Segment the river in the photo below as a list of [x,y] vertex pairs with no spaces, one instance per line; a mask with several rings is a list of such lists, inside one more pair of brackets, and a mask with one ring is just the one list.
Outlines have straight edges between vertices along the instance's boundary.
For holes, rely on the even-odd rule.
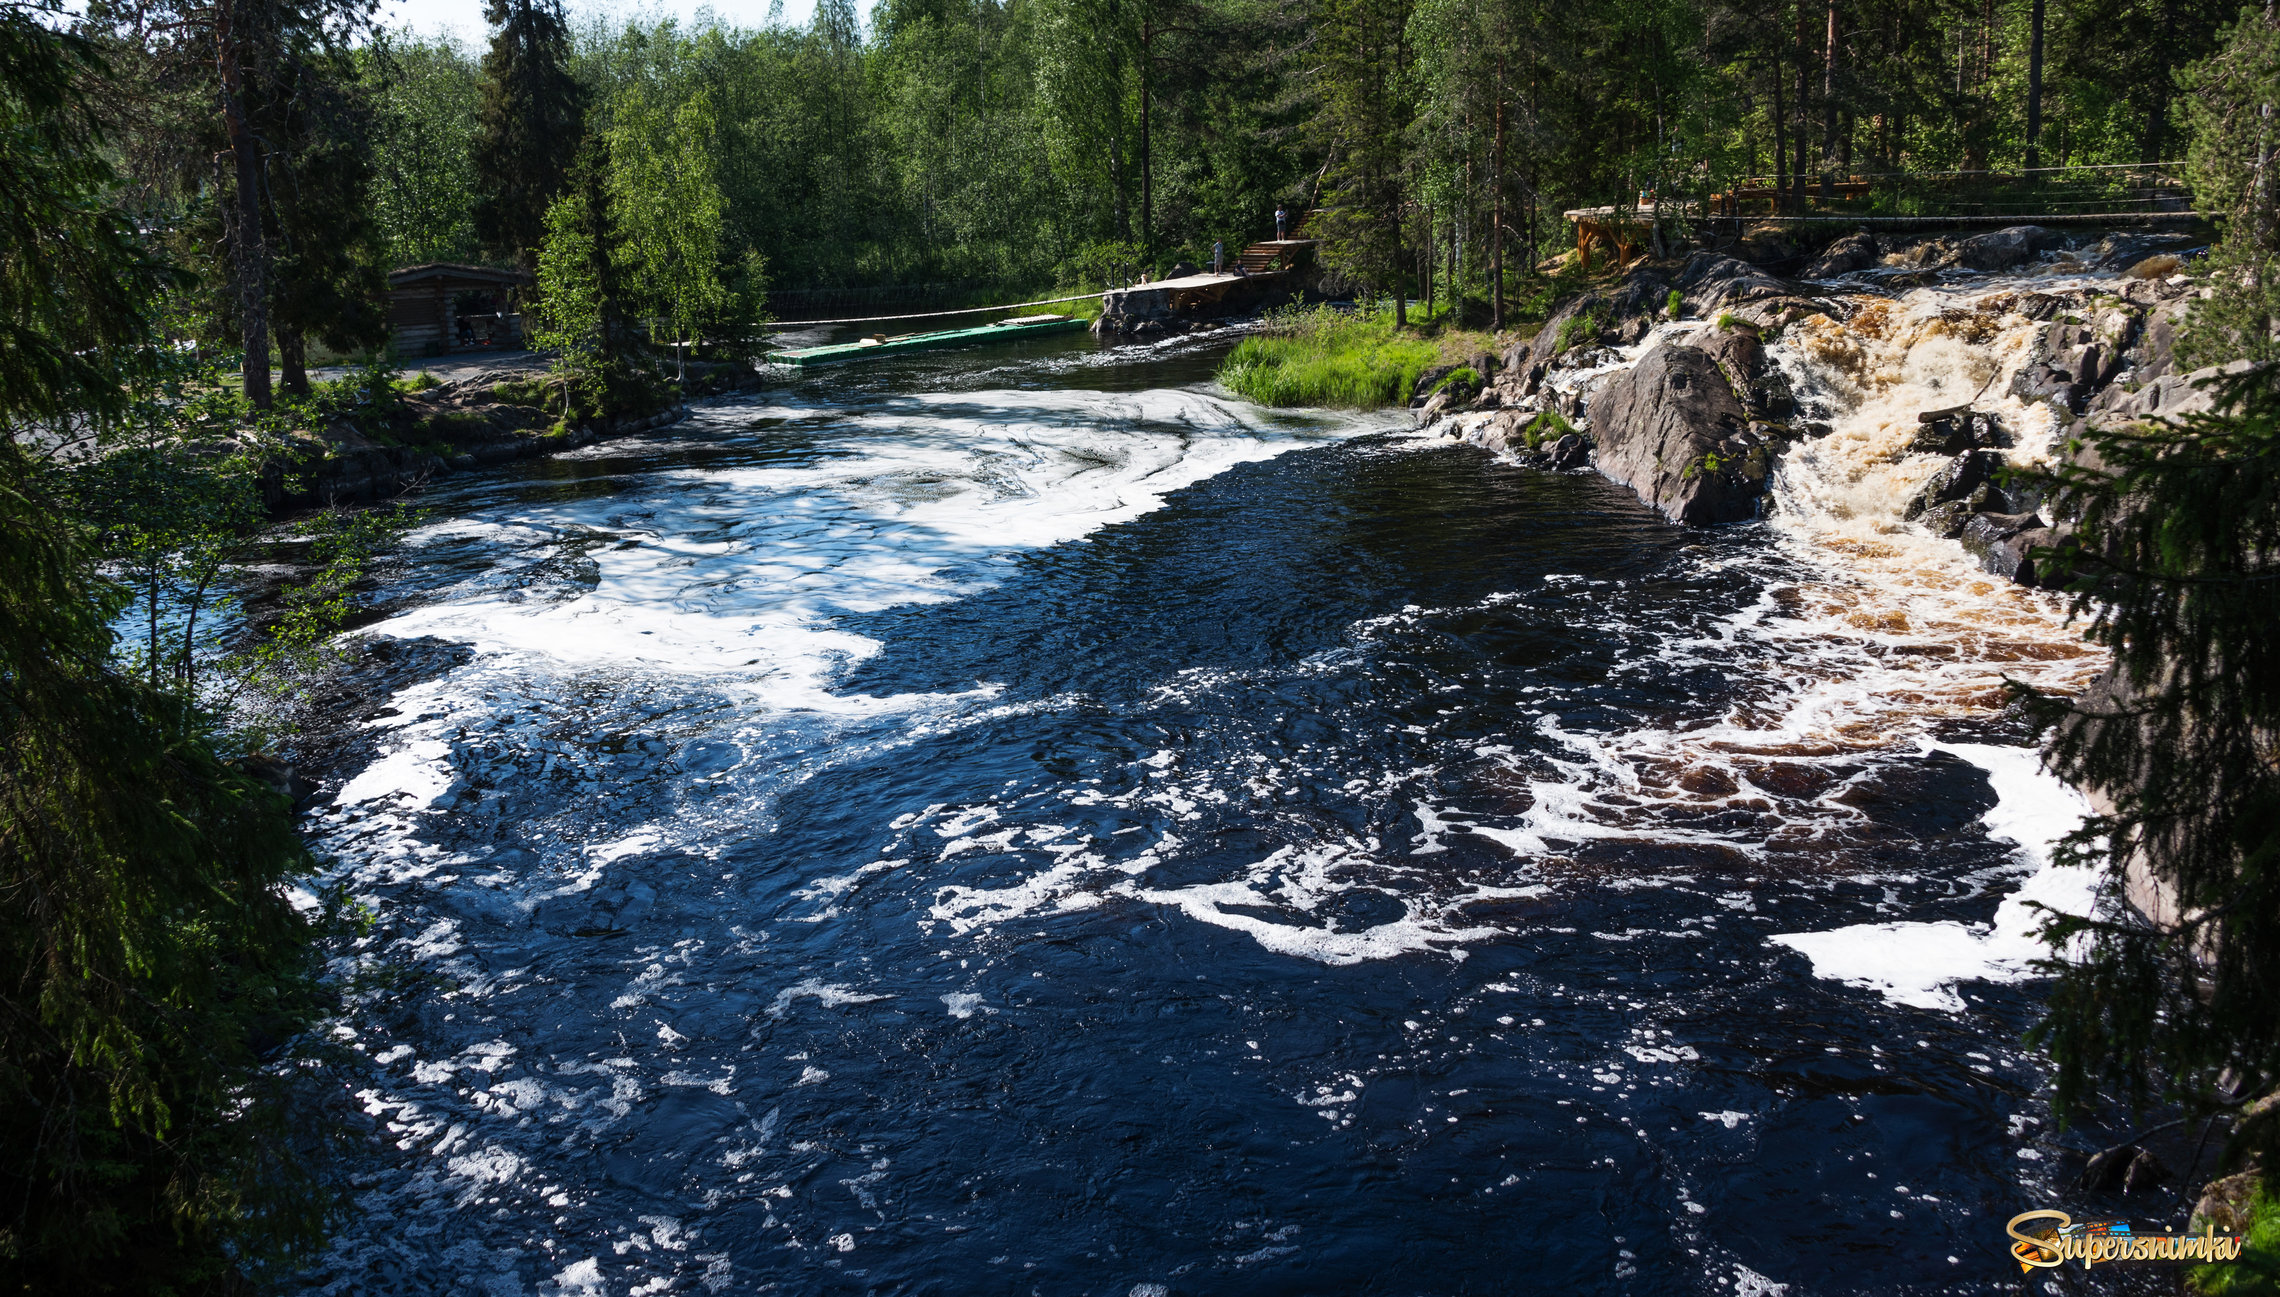
[[356,1211],[307,1283],[334,1293],[1675,1293],[2011,1292],[2002,1222],[2051,1198],[2057,1159],[2036,1060],[2016,1042],[2039,1012],[2020,886],[2066,889],[2046,850],[2080,810],[2000,716],[2001,674],[2075,686],[2097,668],[2054,602],[1980,575],[1949,543],[1881,540],[1830,494],[1892,487],[1828,467],[1854,430],[1795,457],[1771,521],[1684,532],[1597,475],[1529,472],[1390,418],[1262,412],[1209,384],[1224,337],[1102,351],[1082,336],[819,371],[652,434],[447,481],[380,590],[381,618],[346,678],[312,837],[374,920],[338,965],[366,969],[339,1035],[380,1142],[353,1162]]

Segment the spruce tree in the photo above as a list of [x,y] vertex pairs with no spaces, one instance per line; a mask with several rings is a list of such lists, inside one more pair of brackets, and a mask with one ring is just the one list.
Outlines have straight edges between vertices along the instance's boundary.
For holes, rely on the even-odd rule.
[[534,268],[545,237],[547,210],[562,191],[583,135],[584,95],[569,70],[569,40],[558,0],[487,0],[486,18],[494,28],[490,47],[482,62],[483,78],[473,152],[474,172],[486,187],[478,199],[475,215],[477,239],[487,253],[526,269]]
[[283,797],[223,759],[207,722],[185,691],[120,671],[114,650],[120,593],[93,561],[76,520],[56,507],[25,444],[117,416],[152,344],[151,311],[173,276],[144,252],[132,223],[108,203],[111,178],[86,82],[101,71],[90,44],[53,24],[54,12],[0,5],[0,366],[0,1285],[17,1292],[211,1292],[239,1290],[263,1260],[313,1241],[333,1201],[309,1182],[295,1147],[290,1068],[270,1066],[316,1012],[309,929],[282,887],[308,860]]

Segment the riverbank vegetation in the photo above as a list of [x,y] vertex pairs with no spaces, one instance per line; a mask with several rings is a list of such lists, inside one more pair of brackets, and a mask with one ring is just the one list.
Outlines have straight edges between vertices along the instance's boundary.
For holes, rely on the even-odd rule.
[[1492,335],[1453,327],[1399,328],[1391,307],[1374,310],[1297,309],[1271,314],[1230,352],[1217,373],[1220,381],[1238,395],[1263,405],[1373,409],[1407,404],[1416,393],[1420,376],[1437,367],[1444,371],[1441,381],[1462,381],[1464,361],[1494,345]]

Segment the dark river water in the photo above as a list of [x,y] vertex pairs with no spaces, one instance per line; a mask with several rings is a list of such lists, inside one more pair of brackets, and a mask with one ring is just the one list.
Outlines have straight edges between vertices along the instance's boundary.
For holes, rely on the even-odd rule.
[[1382,417],[1266,413],[1209,385],[1221,341],[1100,353],[1083,337],[820,372],[696,414],[672,430],[447,481],[381,591],[386,612],[354,659],[311,833],[375,924],[341,959],[367,971],[343,1031],[378,1140],[352,1163],[357,1209],[308,1283],[333,1293],[1772,1294],[2015,1292],[2002,1222],[2053,1197],[2059,1156],[2036,1065],[2017,1043],[2042,994],[2005,951],[2000,913],[2068,805],[1994,709],[2000,672],[2083,668],[2053,613],[1958,570],[1927,584],[1818,553],[1776,523],[1682,532],[1597,475],[1525,471]]

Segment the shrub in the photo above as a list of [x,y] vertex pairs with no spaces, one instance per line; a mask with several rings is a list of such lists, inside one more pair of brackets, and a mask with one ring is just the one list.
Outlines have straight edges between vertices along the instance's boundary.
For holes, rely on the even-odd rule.
[[1671,289],[1668,295],[1666,303],[1666,308],[1669,318],[1673,320],[1679,319],[1683,312],[1683,294],[1678,289]]
[[2280,1294],[2280,1243],[2280,1203],[2275,1203],[2263,1184],[2258,1183],[2252,1199],[2241,1259],[2235,1262],[2192,1267],[2185,1275],[2192,1290],[2206,1297],[2273,1297]]

